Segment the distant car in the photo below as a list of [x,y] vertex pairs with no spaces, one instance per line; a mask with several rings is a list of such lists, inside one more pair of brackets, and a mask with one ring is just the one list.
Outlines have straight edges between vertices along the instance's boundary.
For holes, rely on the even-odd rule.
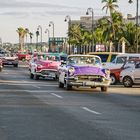
[[117,55],[122,54],[124,53],[116,52],[89,52],[88,54],[92,55],[96,55],[100,57],[102,61],[102,63],[109,63],[113,61],[116,57]]
[[107,69],[102,68],[101,60],[100,57],[93,55],[69,55],[65,64],[63,62],[58,71],[59,71],[59,79],[58,84],[59,82],[59,87],[61,88],[65,87],[68,90],[72,89],[72,86],[80,87],[81,86],[85,86],[93,88],[100,87],[101,87],[101,91],[107,91],[108,86],[109,86],[111,81],[110,78],[110,71]]
[[16,55],[8,53],[6,53],[1,57],[3,65],[3,66],[8,65],[13,65],[14,67],[18,67],[18,57]]
[[53,78],[55,81],[57,78],[57,71],[60,64],[61,64],[60,59],[61,58],[54,56],[56,55],[50,55],[46,53],[46,54],[44,53],[40,53],[42,54],[37,54],[36,56],[32,58],[29,64],[30,77],[31,79],[35,78],[33,79],[37,80],[41,77],[46,78]]
[[31,58],[31,54],[25,53],[18,53],[17,56],[18,56],[18,60],[30,60]]
[[131,66],[128,66],[128,67],[121,71],[120,76],[120,82],[126,87],[131,87],[135,84],[140,84],[140,59],[136,59],[138,60],[132,61]]

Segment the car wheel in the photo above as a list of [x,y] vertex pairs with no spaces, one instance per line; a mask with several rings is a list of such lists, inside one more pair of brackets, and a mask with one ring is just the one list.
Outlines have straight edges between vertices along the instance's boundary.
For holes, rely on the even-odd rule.
[[34,76],[31,72],[30,74],[30,78],[33,79],[34,77]]
[[117,83],[117,79],[116,79],[115,75],[111,74],[110,76],[111,80],[111,84],[113,85]]
[[95,86],[91,86],[92,90],[93,89],[97,88]]
[[132,79],[130,78],[132,77],[127,76],[123,78],[123,85],[126,87],[132,87],[133,83]]
[[109,87],[101,87],[101,91],[104,92],[106,92],[108,88]]
[[72,88],[71,84],[70,86],[66,81],[65,83],[65,87],[67,90],[71,90]]
[[35,80],[39,80],[39,76],[35,74],[34,77]]
[[64,84],[59,81],[58,84],[59,88],[64,88]]
[[14,67],[18,67],[18,64],[14,64]]
[[58,80],[58,79],[57,75],[52,79],[56,81]]

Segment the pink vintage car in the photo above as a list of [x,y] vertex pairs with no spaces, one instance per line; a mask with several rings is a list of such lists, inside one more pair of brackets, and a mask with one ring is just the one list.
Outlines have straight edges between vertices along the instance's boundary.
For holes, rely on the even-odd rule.
[[33,77],[36,81],[37,80],[41,77],[46,78],[53,78],[55,81],[57,78],[57,72],[58,68],[61,63],[58,56],[56,56],[52,54],[51,55],[49,54],[40,54],[35,57],[33,57],[29,63],[30,78],[33,79]]

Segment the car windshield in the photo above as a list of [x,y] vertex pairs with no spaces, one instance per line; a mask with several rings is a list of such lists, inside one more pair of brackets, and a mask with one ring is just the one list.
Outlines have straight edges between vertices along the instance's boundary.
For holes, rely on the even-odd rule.
[[60,57],[52,54],[51,55],[49,54],[38,54],[37,57],[39,59],[46,60],[59,61],[60,61]]
[[68,61],[68,64],[75,64],[86,65],[84,64],[96,65],[101,64],[101,62],[99,58],[98,57],[84,56],[78,57],[80,56],[75,56],[73,57],[69,57],[67,61]]
[[126,62],[123,67],[126,68],[134,67],[137,61],[133,60],[130,60]]

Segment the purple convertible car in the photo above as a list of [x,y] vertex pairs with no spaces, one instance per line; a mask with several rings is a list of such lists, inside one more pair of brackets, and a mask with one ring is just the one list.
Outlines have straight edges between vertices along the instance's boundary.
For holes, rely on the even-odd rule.
[[100,57],[99,57],[95,55],[69,55],[67,59],[66,63],[61,64],[61,65],[58,71],[59,75],[59,79],[58,84],[59,82],[59,87],[61,88],[65,87],[68,90],[72,89],[72,86],[80,87],[83,86],[91,87],[92,88],[101,87],[101,91],[107,91],[108,86],[109,86],[111,81],[110,76],[110,71],[107,69],[102,68],[101,60]]

